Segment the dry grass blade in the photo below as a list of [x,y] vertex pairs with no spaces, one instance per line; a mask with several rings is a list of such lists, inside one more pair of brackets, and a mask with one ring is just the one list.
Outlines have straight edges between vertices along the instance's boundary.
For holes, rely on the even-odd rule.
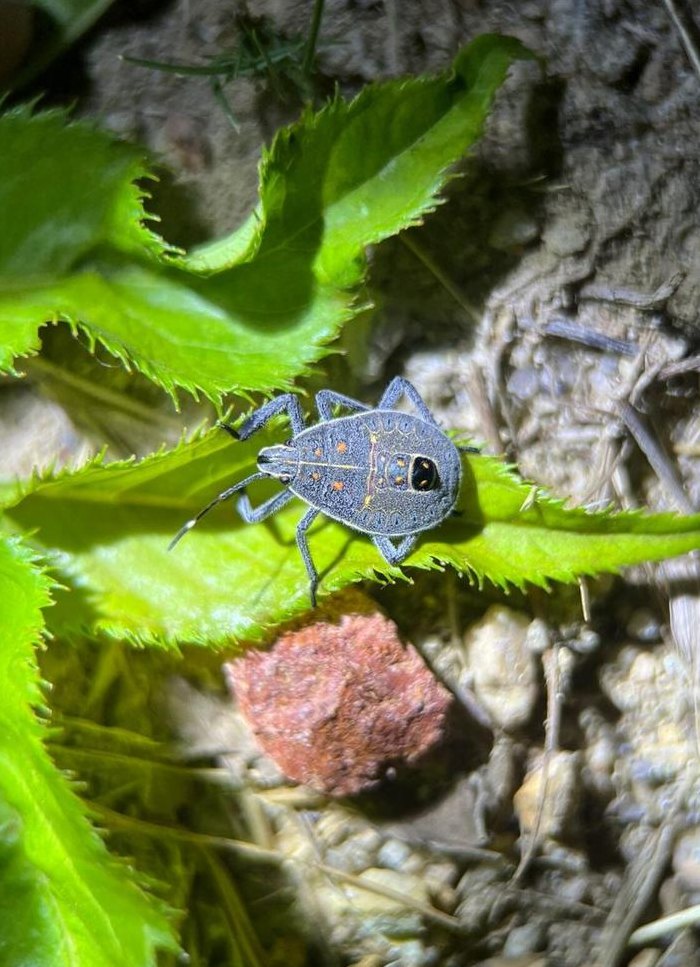
[[666,452],[657,436],[636,408],[624,400],[620,405],[620,413],[627,428],[644,454],[657,476],[679,508],[686,513],[692,513],[693,509],[685,490],[676,467]]
[[549,793],[549,778],[551,759],[558,749],[562,706],[569,687],[572,667],[572,653],[566,648],[556,646],[543,653],[542,660],[544,668],[547,694],[547,712],[545,746],[542,770],[542,778],[539,788],[535,823],[512,880],[514,884],[521,882],[538,850],[547,798]]
[[630,938],[638,921],[654,897],[670,859],[678,828],[678,814],[684,803],[694,775],[689,771],[679,784],[670,813],[666,821],[650,839],[630,867],[600,937],[599,946],[600,953],[594,967],[617,967],[625,960]]
[[[180,842],[204,849],[220,849],[259,862],[271,862],[279,866],[285,859],[295,862],[293,857],[287,857],[278,850],[258,846],[253,843],[222,836],[194,832],[183,828],[156,823],[121,814],[99,803],[92,801],[89,806],[107,825],[127,829],[131,832]],[[407,894],[378,883],[369,882],[354,875],[316,861],[313,866],[321,873],[337,881],[349,884],[354,888],[382,896],[418,913],[426,919],[453,933],[463,934],[466,930],[457,918],[441,911],[429,904],[422,902]]]
[[684,48],[691,63],[699,78],[700,76],[700,53],[694,36],[694,32],[686,21],[686,16],[675,0],[663,0],[664,4],[675,27],[679,35]]

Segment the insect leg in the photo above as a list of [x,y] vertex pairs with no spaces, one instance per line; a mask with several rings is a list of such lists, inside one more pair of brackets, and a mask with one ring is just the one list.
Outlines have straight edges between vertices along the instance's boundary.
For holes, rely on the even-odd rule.
[[403,377],[398,376],[392,379],[377,405],[379,409],[393,409],[400,398],[405,395],[418,412],[421,418],[427,422],[437,425],[436,421],[426,404],[413,385]]
[[316,591],[319,579],[318,574],[309,551],[306,533],[311,524],[320,512],[315,508],[310,508],[297,525],[296,538],[297,544],[305,565],[310,581],[309,588],[310,598],[312,607],[316,607]]
[[189,531],[211,510],[218,504],[230,498],[230,497],[244,489],[251,483],[258,480],[265,479],[267,475],[259,472],[253,474],[236,484],[228,488],[219,494],[191,519],[185,523],[168,545],[168,551],[172,550],[185,534]]
[[256,523],[263,520],[277,511],[293,498],[294,494],[288,490],[283,490],[256,507],[253,507],[247,494],[243,494],[237,503],[237,510],[239,514],[246,523]]
[[345,407],[352,410],[365,411],[371,409],[371,407],[363,403],[352,398],[328,389],[323,389],[317,393],[315,399],[318,413],[322,420],[330,420],[333,418],[332,407],[337,405]]
[[240,436],[238,431],[232,426],[221,421],[218,421],[217,424],[218,427],[224,430],[235,440],[240,440]]
[[409,535],[403,538],[398,545],[394,545],[389,537],[378,535],[372,535],[372,541],[387,562],[393,565],[398,564],[406,558],[411,552],[415,546],[418,540],[418,535]]
[[294,436],[305,430],[305,423],[299,400],[295,395],[288,393],[274,398],[252,413],[237,432],[238,439],[243,441],[259,430],[275,416],[286,411],[289,418]]

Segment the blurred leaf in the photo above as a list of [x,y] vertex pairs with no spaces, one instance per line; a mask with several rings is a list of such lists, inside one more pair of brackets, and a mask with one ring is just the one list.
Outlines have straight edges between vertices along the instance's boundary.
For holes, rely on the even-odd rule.
[[439,76],[369,86],[350,104],[338,98],[317,114],[308,111],[298,123],[280,132],[261,161],[259,206],[239,231],[177,260],[144,225],[141,198],[132,181],[145,173],[139,151],[54,112],[33,116],[21,108],[0,119],[0,207],[9,230],[0,241],[0,368],[10,369],[15,357],[38,351],[40,325],[51,319],[65,319],[171,393],[180,388],[218,400],[223,392],[285,389],[323,355],[343,324],[362,308],[357,294],[365,273],[364,248],[417,222],[437,204],[449,168],[478,138],[492,99],[513,60],[531,55],[515,40],[485,35],[457,56],[453,69]]
[[31,710],[43,702],[34,654],[43,626],[41,609],[50,603],[48,579],[33,565],[31,554],[17,541],[0,540],[0,599],[3,603],[0,619],[0,762],[0,965],[39,967],[148,967],[153,964],[156,949],[178,950],[162,910],[137,887],[126,866],[110,857],[101,839],[87,821],[84,808],[49,758],[42,743],[44,731]]
[[17,75],[12,80],[11,88],[18,90],[35,78],[87,31],[112,4],[115,0],[35,0],[33,6],[44,12],[48,18],[48,22],[43,24],[30,50],[30,58]]
[[[257,450],[281,435],[279,431],[234,444],[219,430],[138,463],[94,465],[32,485],[24,498],[7,513],[17,527],[38,529],[37,539],[47,548],[63,580],[75,590],[59,598],[55,625],[63,631],[83,626],[140,642],[198,642],[211,645],[258,638],[268,628],[309,608],[308,579],[295,542],[295,526],[303,511],[298,501],[260,525],[244,525],[229,506],[218,507],[169,554],[166,545],[181,525],[223,488],[254,471]],[[572,581],[579,575],[616,571],[622,566],[678,555],[700,547],[700,516],[588,513],[581,509],[566,509],[562,502],[534,492],[494,457],[465,457],[459,515],[425,536],[405,566],[427,569],[450,565],[477,582],[487,579],[499,585]],[[386,564],[368,539],[322,517],[310,532],[310,549],[322,577],[320,592],[325,595],[360,579],[396,579],[403,572]],[[253,504],[275,490],[265,483],[252,490]]]

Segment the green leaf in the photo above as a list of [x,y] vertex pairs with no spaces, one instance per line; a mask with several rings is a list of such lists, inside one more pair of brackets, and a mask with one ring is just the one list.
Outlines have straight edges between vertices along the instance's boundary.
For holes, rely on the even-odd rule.
[[218,400],[222,393],[284,389],[329,351],[326,346],[362,307],[357,295],[365,274],[365,248],[415,223],[436,206],[450,166],[468,150],[479,135],[493,97],[514,59],[530,56],[518,41],[485,35],[460,54],[450,71],[437,76],[368,86],[351,104],[338,98],[316,114],[308,111],[298,123],[280,132],[263,158],[260,173],[260,203],[239,231],[177,260],[143,225],[141,198],[132,181],[145,173],[139,152],[54,112],[35,116],[22,109],[0,118],[0,209],[10,230],[0,242],[0,368],[10,369],[16,357],[38,351],[40,326],[47,320],[66,319],[124,362],[133,365],[172,394],[180,388]]
[[[94,465],[35,484],[8,514],[16,526],[35,529],[71,592],[58,601],[57,627],[67,630],[81,625],[139,642],[160,641],[172,644],[189,641],[218,645],[260,637],[266,629],[309,608],[308,579],[295,542],[295,527],[303,511],[298,501],[260,525],[245,525],[228,505],[216,508],[168,554],[166,545],[181,525],[220,491],[253,471],[258,448],[281,436],[279,428],[242,443],[233,443],[219,430],[138,463]],[[649,560],[657,560],[700,548],[700,516],[587,513],[534,491],[494,457],[465,457],[459,515],[424,536],[405,567],[436,568],[449,564],[478,583],[487,579],[499,585],[568,581]],[[368,539],[324,518],[310,530],[310,548],[322,578],[321,596],[362,579],[396,579],[403,571],[386,564]],[[276,489],[259,483],[252,493],[253,504]]]
[[[80,304],[71,296],[71,284],[82,278],[82,270],[91,253],[109,247],[124,258],[136,254],[153,259],[166,253],[163,243],[143,226],[142,191],[137,188],[134,181],[146,175],[142,150],[116,141],[84,124],[68,124],[65,111],[51,111],[33,115],[27,108],[18,108],[0,117],[0,208],[3,212],[3,230],[0,234],[0,370],[12,371],[15,357],[36,353],[40,349],[39,328],[44,321],[62,318],[75,322],[82,320]],[[92,337],[104,341],[109,335],[87,328]]]
[[48,579],[33,565],[31,554],[17,540],[0,540],[0,693],[0,909],[0,966],[31,965],[35,967],[145,967],[154,963],[156,949],[178,949],[163,914],[132,880],[126,866],[114,860],[86,819],[83,806],[48,757],[42,742],[45,730],[33,715],[32,706],[43,704],[34,652],[43,628],[41,609],[50,603]]
[[0,282],[3,294],[22,291],[25,286],[47,284],[77,269],[92,251],[108,245],[127,254],[161,255],[165,250],[162,241],[143,227],[142,191],[133,183],[147,174],[143,150],[112,138],[85,123],[69,123],[65,111],[57,110],[34,114],[26,107],[19,107],[0,117],[0,192],[3,214],[3,231],[0,235]]

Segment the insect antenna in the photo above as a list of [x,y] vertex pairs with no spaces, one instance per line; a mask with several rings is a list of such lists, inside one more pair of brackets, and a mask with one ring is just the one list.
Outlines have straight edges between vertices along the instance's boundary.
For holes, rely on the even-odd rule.
[[235,494],[243,490],[251,483],[258,480],[266,478],[266,474],[259,472],[251,475],[243,480],[220,493],[190,520],[185,523],[170,542],[167,549],[168,551],[172,550],[175,546],[204,516],[218,504],[226,500]]

